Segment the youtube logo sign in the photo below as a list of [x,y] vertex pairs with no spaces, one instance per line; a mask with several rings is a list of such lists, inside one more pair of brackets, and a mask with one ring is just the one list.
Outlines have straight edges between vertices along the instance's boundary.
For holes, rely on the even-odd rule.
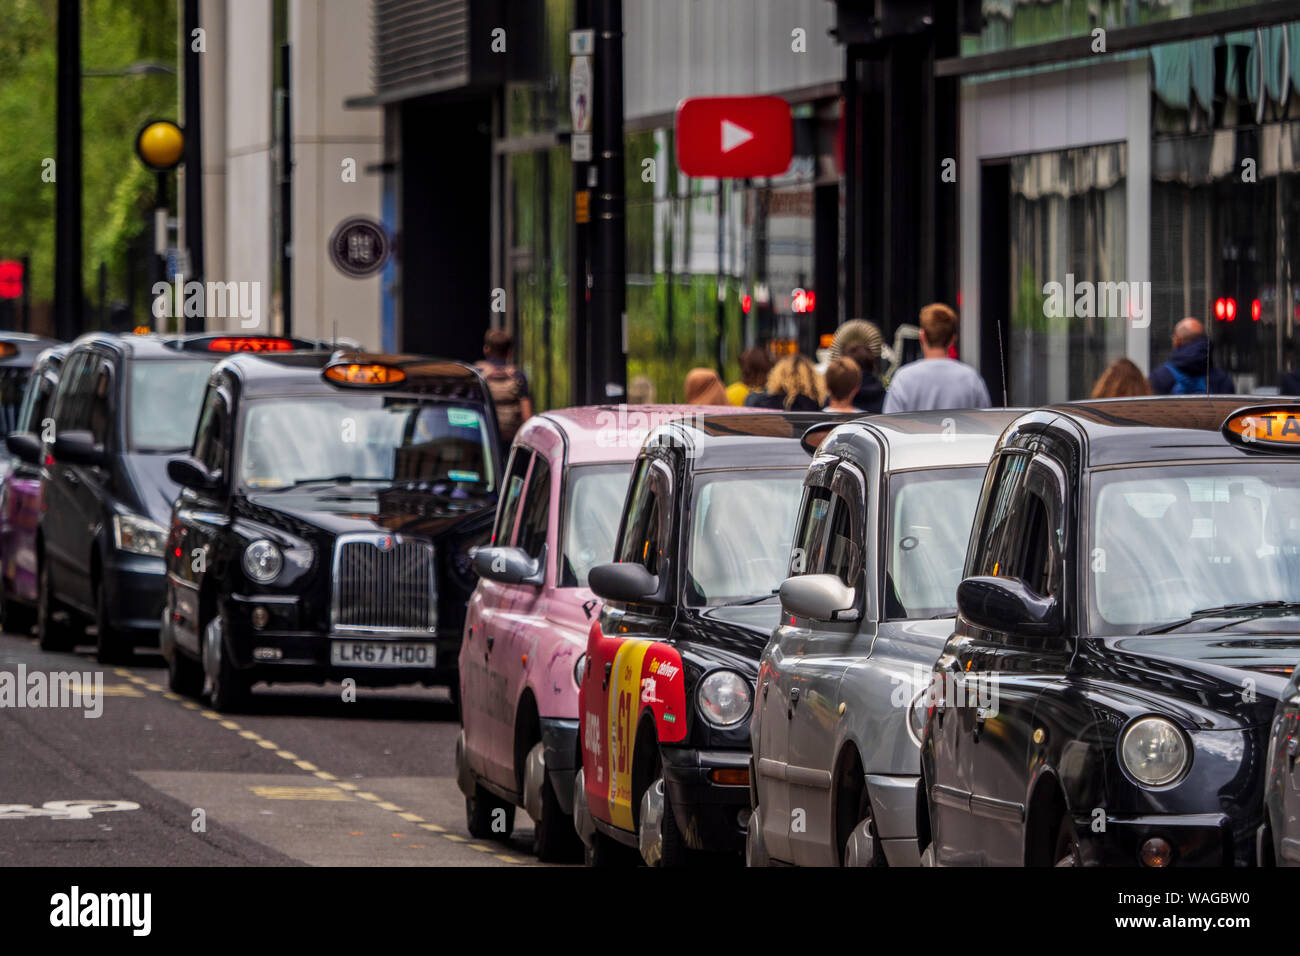
[[682,101],[676,112],[677,156],[679,169],[687,175],[697,177],[740,178],[780,175],[786,171],[792,158],[792,117],[789,104],[783,98],[772,96],[710,97],[692,98]]

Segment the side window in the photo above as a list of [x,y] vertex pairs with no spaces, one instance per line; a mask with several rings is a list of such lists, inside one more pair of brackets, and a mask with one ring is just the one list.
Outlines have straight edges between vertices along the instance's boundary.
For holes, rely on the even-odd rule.
[[520,500],[528,468],[534,453],[525,446],[516,444],[512,451],[506,480],[503,490],[492,540],[494,545],[506,546],[510,544],[518,516]]
[[658,574],[660,553],[663,544],[660,540],[660,502],[652,477],[652,462],[648,459],[642,459],[638,462],[630,490],[629,506],[622,539],[617,552],[617,560],[641,563],[653,574]]
[[74,353],[67,359],[62,370],[55,408],[56,429],[60,431],[71,430],[78,428],[80,394],[78,388],[80,380],[90,358],[87,353]]
[[831,508],[831,495],[828,488],[817,486],[810,486],[805,489],[803,502],[800,512],[789,569],[791,575],[818,573],[825,559],[826,531]]
[[91,390],[88,396],[87,426],[97,444],[106,445],[108,441],[111,425],[112,366],[106,360],[100,359],[93,362],[93,378],[91,382]]
[[994,482],[988,499],[984,506],[978,542],[969,576],[1011,575],[1009,569],[1014,559],[1015,535],[1020,523],[1019,509],[1023,506],[1021,491],[1030,456],[1023,453],[1003,453],[997,462]]
[[1039,458],[1031,463],[1026,477],[1020,530],[1013,551],[1012,570],[1006,573],[1021,579],[1035,593],[1046,596],[1059,593],[1062,575],[1063,504],[1057,479],[1052,470]]
[[544,456],[537,454],[520,515],[517,545],[533,558],[539,557],[546,542],[550,509],[550,481],[549,464]]
[[43,370],[38,370],[31,378],[20,410],[15,430],[40,434],[42,430],[42,420],[49,415],[54,388],[54,384]]
[[192,453],[209,471],[225,471],[229,444],[228,411],[225,397],[215,388],[209,388],[200,417]]
[[833,494],[832,499],[830,530],[827,542],[825,565],[821,573],[834,574],[847,586],[856,586],[856,580],[861,568],[859,546],[853,541],[850,504],[838,494]]

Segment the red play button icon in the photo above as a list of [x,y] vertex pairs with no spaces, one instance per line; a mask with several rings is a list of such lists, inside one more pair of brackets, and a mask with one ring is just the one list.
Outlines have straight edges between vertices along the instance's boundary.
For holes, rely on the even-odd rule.
[[780,175],[788,169],[792,155],[792,122],[790,106],[783,98],[772,96],[748,97],[707,97],[686,99],[678,106],[676,120],[678,166],[684,174],[699,177],[741,178]]

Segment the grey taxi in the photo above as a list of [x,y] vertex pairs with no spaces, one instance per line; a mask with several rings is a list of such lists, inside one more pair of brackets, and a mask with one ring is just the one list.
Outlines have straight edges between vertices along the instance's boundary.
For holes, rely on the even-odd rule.
[[1013,410],[946,410],[867,417],[840,425],[823,437],[806,476],[788,577],[780,587],[782,615],[761,659],[751,730],[751,805],[746,852],[749,865],[918,865],[918,821],[926,820],[920,791],[920,735],[932,667],[951,633],[967,544],[988,461],[998,435],[1019,413]]

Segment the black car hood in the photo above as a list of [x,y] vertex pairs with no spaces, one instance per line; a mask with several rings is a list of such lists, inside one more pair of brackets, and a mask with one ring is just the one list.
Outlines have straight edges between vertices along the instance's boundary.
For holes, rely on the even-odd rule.
[[495,507],[495,494],[477,494],[454,497],[407,489],[365,484],[331,484],[276,491],[255,492],[238,499],[234,510],[238,516],[279,527],[291,533],[302,534],[306,525],[335,535],[359,532],[384,532],[436,537]]
[[1192,709],[1209,708],[1253,726],[1270,722],[1276,700],[1281,696],[1300,655],[1300,634],[1273,634],[1212,633],[1181,633],[1093,638],[1085,642],[1096,654],[1089,654],[1102,672],[1101,679],[1136,685],[1165,699],[1183,698]]
[[172,505],[182,489],[167,475],[167,465],[173,454],[154,454],[128,453],[123,456],[126,474],[131,488],[123,491],[123,503],[164,527],[169,526]]
[[758,662],[768,641],[780,618],[781,608],[779,601],[775,600],[758,605],[724,606],[701,608],[681,608],[677,624],[677,649],[684,659],[691,658],[703,668],[717,664],[733,667],[743,673],[756,675]]

